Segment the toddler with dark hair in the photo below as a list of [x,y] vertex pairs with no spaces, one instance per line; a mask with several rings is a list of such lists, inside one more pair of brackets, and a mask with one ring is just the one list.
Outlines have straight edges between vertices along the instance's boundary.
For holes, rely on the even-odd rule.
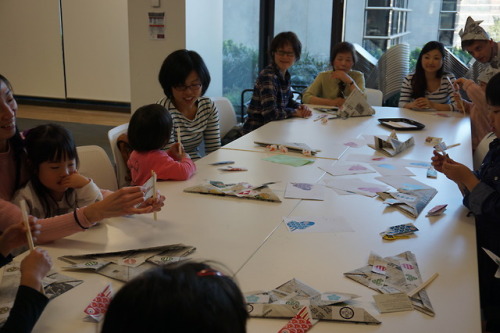
[[173,130],[172,118],[166,108],[158,104],[151,104],[139,108],[133,115],[130,121],[128,129],[128,137],[129,143],[133,150],[128,160],[127,164],[131,172],[132,184],[137,185],[143,185],[151,176],[152,169],[156,174],[158,180],[186,180],[190,178],[196,170],[196,166],[185,152],[181,143],[175,143],[166,151],[162,150],[169,142]]

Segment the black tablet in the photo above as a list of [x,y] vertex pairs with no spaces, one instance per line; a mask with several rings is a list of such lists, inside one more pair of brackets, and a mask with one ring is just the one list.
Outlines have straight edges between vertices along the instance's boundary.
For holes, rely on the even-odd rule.
[[380,124],[389,128],[397,130],[419,130],[424,129],[425,125],[416,121],[410,119],[404,118],[381,118],[377,120],[381,123]]

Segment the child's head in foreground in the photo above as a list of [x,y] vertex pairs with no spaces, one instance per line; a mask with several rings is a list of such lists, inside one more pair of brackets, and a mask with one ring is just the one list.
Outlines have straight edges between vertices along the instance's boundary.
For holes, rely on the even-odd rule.
[[182,264],[157,267],[128,282],[113,298],[107,312],[101,333],[120,332],[205,332],[231,333],[246,332],[246,323],[248,315],[244,298],[238,287],[232,278],[211,267],[206,263],[189,262]]

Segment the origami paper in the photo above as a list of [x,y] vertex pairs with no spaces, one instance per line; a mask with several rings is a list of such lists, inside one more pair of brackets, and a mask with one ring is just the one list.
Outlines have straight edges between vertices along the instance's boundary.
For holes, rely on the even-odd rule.
[[338,112],[339,116],[344,119],[351,117],[364,116],[369,116],[375,114],[375,110],[369,105],[365,96],[357,89],[353,89]]
[[[21,262],[13,261],[5,266],[0,288],[0,314],[0,327],[6,321],[8,317],[15,300],[21,275],[20,266]],[[82,283],[83,281],[60,274],[54,271],[50,271],[48,275],[42,280],[45,295],[50,300],[66,292]]]
[[206,194],[222,196],[229,196],[238,198],[258,200],[277,202],[282,202],[279,198],[267,185],[255,187],[245,182],[234,184],[226,184],[222,182],[214,181],[209,182],[184,189],[184,192]]
[[296,279],[293,279],[270,291],[245,293],[250,315],[252,317],[277,318],[293,318],[305,306],[309,306],[313,318],[321,320],[351,322],[356,323],[379,324],[381,323],[363,308],[352,306],[347,303],[352,299],[359,296],[346,293],[331,292],[321,293],[313,288]]
[[409,137],[407,140],[403,141],[399,140],[394,130],[389,137],[381,136],[374,136],[374,144],[367,145],[374,149],[382,152],[390,156],[394,156],[406,150],[415,145],[413,136]]
[[80,270],[91,271],[120,281],[127,282],[147,270],[158,265],[163,265],[185,260],[187,256],[196,250],[194,247],[181,244],[168,245],[141,249],[134,249],[122,251],[87,254],[83,255],[72,255],[62,256],[57,258],[70,264],[70,265],[62,268],[70,270]]
[[255,144],[266,147],[267,146],[273,146],[273,145],[277,147],[282,146],[288,149],[288,150],[297,152],[301,153],[304,151],[310,151],[312,155],[314,155],[321,150],[316,149],[312,149],[311,147],[304,143],[294,142],[283,142],[275,141],[277,142],[263,141],[254,141]]
[[[406,251],[395,256],[383,258],[371,252],[368,262],[368,265],[343,274],[345,276],[372,289],[384,294],[409,293],[422,284],[422,280],[417,263],[415,255],[411,251]],[[410,298],[415,309],[431,316],[435,315],[432,305],[425,289],[423,289]]]

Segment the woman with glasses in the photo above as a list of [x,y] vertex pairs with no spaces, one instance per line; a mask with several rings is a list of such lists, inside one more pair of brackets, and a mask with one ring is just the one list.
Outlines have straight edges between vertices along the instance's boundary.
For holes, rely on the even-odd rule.
[[356,88],[364,92],[365,86],[364,75],[360,72],[352,69],[356,62],[357,58],[354,46],[348,42],[339,42],[332,50],[330,62],[333,70],[320,72],[312,84],[308,87],[303,96],[303,102],[312,104],[333,106],[338,107],[342,106],[345,100],[352,90]]
[[242,130],[247,133],[271,121],[284,119],[292,117],[301,117],[306,118],[312,115],[311,110],[306,106],[300,104],[293,99],[291,88],[291,77],[288,70],[294,63],[300,59],[301,51],[301,43],[294,32],[282,32],[273,38],[270,47],[271,64],[262,70],[259,75],[254,86],[253,95],[247,111],[247,117]]
[[[213,101],[203,95],[208,88],[211,80],[209,72],[201,56],[194,51],[182,49],[174,52],[167,56],[161,67],[158,78],[166,97],[156,103],[163,106],[170,112],[173,122],[173,127],[170,144],[176,143],[180,134],[181,142],[187,154],[194,160],[199,159],[203,153],[200,149],[200,145],[204,142],[205,152],[207,154],[218,149],[221,145],[218,111]],[[166,149],[171,148],[167,145]]]

